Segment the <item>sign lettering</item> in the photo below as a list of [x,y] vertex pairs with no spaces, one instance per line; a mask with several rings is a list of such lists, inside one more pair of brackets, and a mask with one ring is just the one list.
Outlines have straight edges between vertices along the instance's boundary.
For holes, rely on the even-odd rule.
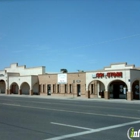
[[106,76],[109,78],[112,77],[122,77],[122,72],[109,72],[105,75],[104,73],[97,73],[96,76],[98,78],[102,78]]

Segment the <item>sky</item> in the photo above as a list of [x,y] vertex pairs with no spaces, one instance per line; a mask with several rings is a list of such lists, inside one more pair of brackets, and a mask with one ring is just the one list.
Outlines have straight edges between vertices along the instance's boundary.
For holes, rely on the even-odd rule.
[[127,62],[128,65],[135,64],[136,67],[140,67],[140,0],[0,0],[0,70],[2,70],[6,67],[9,67],[13,63],[18,63],[19,66],[26,65],[27,68],[33,67],[44,66],[46,67],[46,72],[59,72],[63,68],[67,69],[70,72],[75,72],[78,70],[89,71],[101,69],[113,63],[120,63]]

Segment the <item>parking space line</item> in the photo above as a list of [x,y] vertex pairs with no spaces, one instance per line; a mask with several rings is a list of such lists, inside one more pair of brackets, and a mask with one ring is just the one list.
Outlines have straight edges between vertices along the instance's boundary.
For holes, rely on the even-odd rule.
[[50,123],[52,124],[64,126],[76,128],[81,129],[90,130],[94,130],[94,129],[83,127],[71,125],[59,123],[53,122]]
[[46,140],[62,140],[63,139],[75,137],[84,135],[98,132],[107,130],[112,129],[113,129],[126,126],[134,124],[136,124],[140,123],[140,119],[139,121],[135,121],[121,124],[114,125],[100,128],[91,130],[89,131],[80,132],[71,134],[65,135],[60,136],[47,139],[43,139]]
[[2,103],[3,105],[14,106],[21,106],[18,104],[14,104]]

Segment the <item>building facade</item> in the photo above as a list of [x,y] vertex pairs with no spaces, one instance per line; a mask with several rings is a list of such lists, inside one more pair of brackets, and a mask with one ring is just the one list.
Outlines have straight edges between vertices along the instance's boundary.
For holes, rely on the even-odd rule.
[[18,65],[16,62],[15,64],[11,64],[11,66],[7,68],[3,69],[5,70],[0,71],[0,93],[11,94],[21,94],[32,95],[33,93],[37,93],[39,92],[38,85],[38,74],[44,74],[45,72],[45,67],[25,68],[27,67],[25,66],[18,66]]
[[135,67],[134,65],[127,65],[127,63],[120,63],[112,64],[108,67],[103,68],[105,69],[95,71],[79,72],[68,73],[67,71],[63,72],[55,73],[46,73],[45,68],[44,66],[40,67],[30,68],[26,68],[26,66],[19,66],[16,62],[15,64],[11,64],[11,66],[1,71],[0,72],[0,93],[3,94],[35,95],[54,96],[68,96],[73,97],[73,96],[77,97],[92,98],[103,98],[108,99],[112,98],[117,99],[124,99],[131,100],[135,99],[140,100],[140,86],[139,88],[140,82],[140,69]]
[[76,73],[64,73],[50,74],[46,74],[40,75],[38,76],[39,80],[39,84],[40,94],[46,95],[50,95],[55,96],[55,95],[70,96],[86,96],[86,73],[84,72],[78,72]]
[[140,69],[135,67],[134,65],[127,65],[127,63],[120,63],[116,64],[112,64],[108,67],[106,67],[102,70],[94,71],[90,72],[86,72],[86,89],[88,93],[89,94],[94,97],[103,98],[110,99],[108,98],[113,98],[118,99],[118,98],[130,100],[136,99],[140,99],[139,85],[140,81]]

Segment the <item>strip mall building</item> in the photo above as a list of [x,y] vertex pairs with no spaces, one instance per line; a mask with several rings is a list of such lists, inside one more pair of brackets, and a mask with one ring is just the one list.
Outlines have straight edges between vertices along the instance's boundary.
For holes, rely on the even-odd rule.
[[124,99],[131,100],[135,99],[140,100],[140,85],[140,68],[137,68],[133,65],[127,65],[127,63],[122,63],[112,64],[108,67],[105,67],[104,69],[96,71],[90,71],[84,72],[82,71],[70,73],[66,72],[52,73],[46,73],[45,67],[26,68],[26,66],[20,66],[19,67],[17,63],[15,64],[11,64],[11,66],[1,71],[0,72],[0,93],[2,94],[6,94],[33,95],[56,96],[56,97],[61,96],[66,96],[84,98],[103,98],[108,99],[112,98],[117,99]]

